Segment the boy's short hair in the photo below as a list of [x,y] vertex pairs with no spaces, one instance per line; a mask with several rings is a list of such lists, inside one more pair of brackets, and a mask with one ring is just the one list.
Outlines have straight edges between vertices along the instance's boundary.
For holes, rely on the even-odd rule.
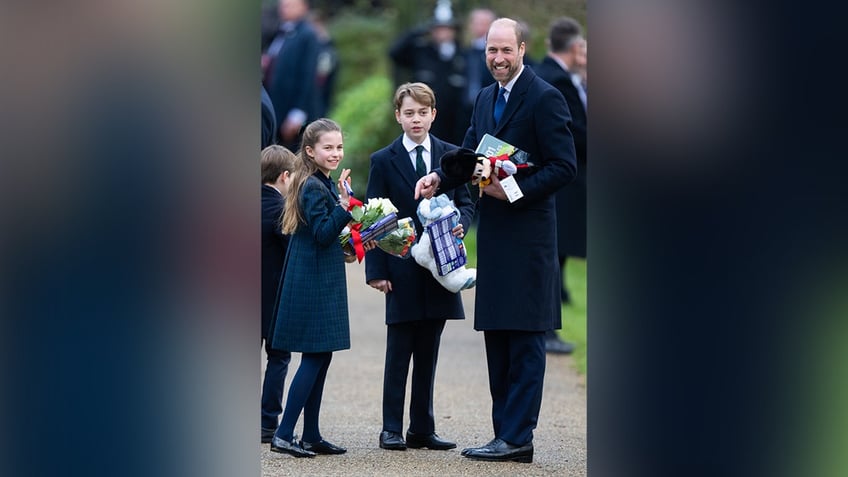
[[288,149],[280,145],[271,145],[262,150],[261,155],[261,166],[262,184],[275,183],[280,174],[286,171],[291,172],[295,164],[296,156]]
[[404,98],[408,96],[417,102],[435,109],[436,103],[435,95],[433,91],[427,84],[420,82],[415,82],[413,83],[404,83],[397,88],[394,98],[395,109],[399,112]]

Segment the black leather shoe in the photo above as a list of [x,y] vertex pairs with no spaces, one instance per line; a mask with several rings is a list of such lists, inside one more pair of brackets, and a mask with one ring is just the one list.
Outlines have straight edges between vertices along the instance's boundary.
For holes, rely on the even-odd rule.
[[474,450],[478,450],[484,448],[490,447],[498,441],[497,437],[493,439],[483,446],[479,447],[464,448],[461,452],[461,456],[466,456],[470,451]]
[[289,454],[295,457],[313,457],[316,455],[314,452],[303,449],[294,438],[291,442],[275,437],[272,438],[270,449],[273,452]]
[[393,432],[387,431],[382,431],[379,438],[379,447],[384,449],[393,450],[406,450],[407,446],[403,438],[400,433]]
[[500,439],[495,440],[497,441],[488,446],[469,450],[465,457],[477,460],[496,461],[512,461],[522,463],[532,463],[534,449],[532,442],[522,446],[514,446]]
[[317,454],[342,454],[346,452],[345,448],[333,444],[323,439],[316,443],[311,443],[300,440],[300,446],[305,450],[313,452]]
[[456,443],[442,439],[438,435],[434,433],[428,435],[420,434],[416,434],[408,431],[406,435],[406,446],[410,448],[421,448],[425,447],[434,450],[448,450],[456,447]]
[[261,428],[261,443],[270,443],[272,440],[277,429],[273,429]]
[[575,347],[574,343],[565,342],[558,338],[547,338],[545,341],[545,347],[546,353],[559,354],[570,354],[574,351]]

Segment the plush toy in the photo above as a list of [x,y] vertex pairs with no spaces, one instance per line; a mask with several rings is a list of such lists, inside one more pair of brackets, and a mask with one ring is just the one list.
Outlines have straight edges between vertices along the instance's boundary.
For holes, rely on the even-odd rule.
[[489,157],[465,148],[460,148],[448,152],[441,157],[440,164],[443,173],[448,177],[471,181],[472,185],[479,185],[481,195],[484,187],[491,183],[491,178],[493,174],[501,180],[516,173],[519,168],[530,167],[526,164],[517,165],[509,159],[509,155],[505,154]]
[[[444,193],[431,199],[423,199],[418,206],[418,215],[421,222],[425,227],[418,241],[411,249],[411,254],[418,264],[428,269],[436,280],[446,289],[454,293],[461,290],[474,287],[476,283],[476,269],[467,268],[463,265],[456,269],[444,275],[440,275],[431,243],[431,238],[426,226],[439,219],[455,213],[456,218],[452,223],[451,229],[458,221],[459,213],[452,201]],[[463,254],[465,249],[461,249]]]

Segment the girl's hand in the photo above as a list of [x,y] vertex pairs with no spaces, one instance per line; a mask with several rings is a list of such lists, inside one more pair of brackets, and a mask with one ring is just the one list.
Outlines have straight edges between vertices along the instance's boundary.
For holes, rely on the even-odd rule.
[[368,241],[363,243],[363,248],[364,248],[366,252],[372,250],[378,246],[378,241],[374,240],[370,240]]
[[350,173],[350,169],[342,169],[339,178],[337,185],[340,197],[346,198],[350,198],[350,179],[349,177]]
[[349,203],[351,195],[350,182],[349,173],[350,175],[350,169],[343,169],[340,174],[339,179],[337,183],[337,187],[340,198],[339,203],[346,211],[349,207]]

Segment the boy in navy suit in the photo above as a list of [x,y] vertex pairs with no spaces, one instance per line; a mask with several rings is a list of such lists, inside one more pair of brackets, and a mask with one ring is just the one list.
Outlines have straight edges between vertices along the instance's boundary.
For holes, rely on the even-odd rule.
[[[444,450],[456,447],[456,443],[440,438],[435,432],[433,405],[434,379],[441,334],[447,319],[465,319],[460,295],[444,289],[426,268],[419,266],[414,259],[400,259],[376,249],[366,255],[366,280],[369,285],[385,294],[386,306],[387,341],[383,389],[383,428],[379,438],[379,447],[391,450],[404,450],[408,447]],[[398,217],[413,217],[419,237],[423,230],[416,213],[419,201],[413,198],[416,181],[438,165],[437,161],[445,153],[458,147],[429,134],[430,127],[436,117],[435,96],[431,88],[423,83],[404,83],[395,92],[395,118],[405,132],[389,145],[372,155],[366,196],[388,198],[398,208]],[[460,212],[460,223],[452,231],[460,238],[470,223],[474,208],[468,189],[462,185],[448,193]],[[405,392],[411,358],[413,362],[409,427],[405,441],[402,434]]]

